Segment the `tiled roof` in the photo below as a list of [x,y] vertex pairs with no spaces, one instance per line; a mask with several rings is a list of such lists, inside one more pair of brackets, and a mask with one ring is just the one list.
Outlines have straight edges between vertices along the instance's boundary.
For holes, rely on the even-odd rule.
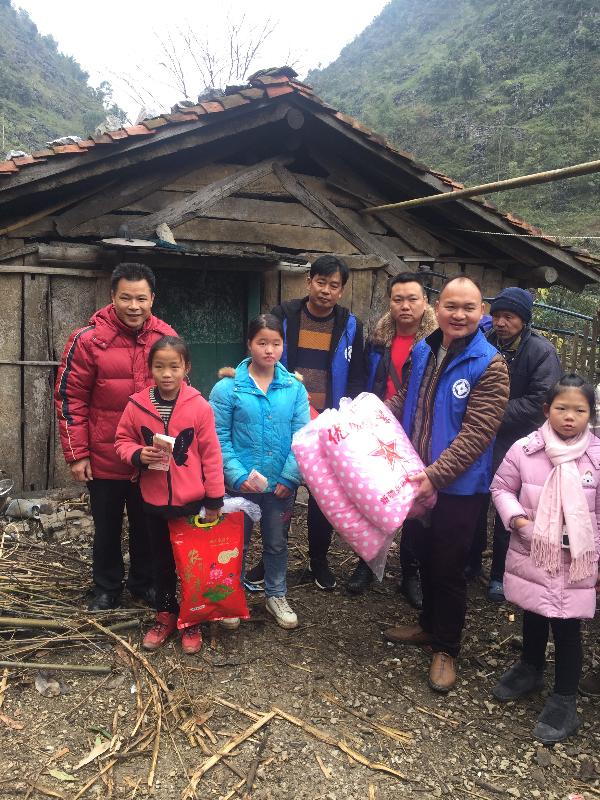
[[[17,156],[0,162],[0,191],[4,185],[3,176],[8,178],[17,173],[53,158],[81,157],[96,147],[113,146],[132,137],[152,137],[155,132],[167,126],[177,126],[198,121],[201,117],[225,112],[231,109],[286,95],[298,95],[317,105],[339,121],[360,134],[366,139],[402,160],[413,169],[433,176],[452,189],[463,189],[464,185],[441,173],[431,169],[416,160],[412,154],[398,148],[383,136],[374,132],[354,118],[338,111],[317,96],[309,85],[297,80],[297,73],[289,66],[258,71],[249,78],[247,86],[230,86],[222,93],[214,92],[204,101],[201,96],[195,105],[188,101],[175,105],[170,113],[164,113],[133,126],[125,127],[81,140],[76,137],[66,137],[73,143],[63,144],[64,139],[48,143],[47,147],[29,155]],[[561,245],[558,239],[543,234],[541,230],[531,225],[512,213],[502,213],[491,203],[481,197],[475,197],[468,200],[482,206],[513,227],[515,233],[533,236],[548,244],[561,247],[585,263],[596,266],[600,263],[600,259],[579,248]]]

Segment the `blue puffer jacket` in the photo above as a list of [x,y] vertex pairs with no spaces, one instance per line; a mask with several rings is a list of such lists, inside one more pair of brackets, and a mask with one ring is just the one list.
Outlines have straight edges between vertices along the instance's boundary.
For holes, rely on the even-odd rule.
[[239,364],[236,370],[221,370],[220,376],[225,375],[212,389],[209,400],[215,415],[216,428],[222,451],[226,485],[236,491],[245,480],[253,468],[266,477],[269,483],[267,491],[273,492],[278,482],[293,490],[302,481],[295,458],[291,450],[292,435],[310,421],[307,393],[302,383],[279,363],[276,364],[274,378],[266,394],[260,391],[248,373],[249,357]]

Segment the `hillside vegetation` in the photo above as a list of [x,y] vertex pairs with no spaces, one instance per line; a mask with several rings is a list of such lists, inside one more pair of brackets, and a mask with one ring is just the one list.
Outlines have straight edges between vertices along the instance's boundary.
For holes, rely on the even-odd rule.
[[[50,36],[42,36],[25,11],[17,11],[8,0],[0,0],[0,160],[10,149],[21,149],[28,152],[44,145],[47,140],[66,135],[86,135],[107,115],[103,105],[105,93],[102,89],[94,90],[87,85],[87,75],[73,58],[59,54],[55,40]],[[62,13],[57,5],[57,14]]]
[[[471,185],[600,158],[600,6],[597,0],[391,0],[374,22],[343,50],[338,59],[325,69],[312,71],[307,80],[324,99],[385,135],[429,165]],[[594,175],[488,197],[503,209],[511,209],[551,233],[600,235],[600,178]],[[572,241],[593,248],[597,241]]]

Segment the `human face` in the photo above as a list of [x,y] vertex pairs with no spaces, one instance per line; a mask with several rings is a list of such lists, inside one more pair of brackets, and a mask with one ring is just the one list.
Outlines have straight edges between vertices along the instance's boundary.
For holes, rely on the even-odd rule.
[[390,313],[393,320],[396,324],[397,329],[401,330],[405,328],[409,329],[419,325],[424,313],[427,301],[422,288],[419,283],[414,281],[405,283],[397,283],[392,286],[390,298]]
[[518,335],[523,329],[525,324],[522,318],[517,314],[504,310],[492,313],[493,327],[499,339],[503,341],[509,341]]
[[183,356],[176,350],[172,347],[165,347],[155,351],[152,362],[151,370],[152,376],[159,390],[160,394],[164,399],[169,400],[174,399],[180,390],[181,386],[186,375],[189,370],[190,365],[185,363]]
[[259,370],[264,371],[268,371],[273,370],[275,365],[281,357],[283,350],[283,340],[280,334],[276,331],[266,328],[262,328],[255,336],[252,340],[248,340],[248,348],[252,361],[252,365]]
[[446,348],[455,340],[471,335],[476,331],[483,312],[483,301],[479,290],[470,280],[452,280],[443,290],[436,304],[435,309],[438,324],[443,333],[443,343]]
[[341,273],[337,271],[329,276],[317,274],[312,278],[308,277],[308,308],[309,312],[316,316],[327,316],[340,299],[343,292]]
[[123,278],[118,281],[116,289],[111,296],[116,315],[121,322],[133,331],[141,329],[145,321],[150,317],[154,296],[147,280],[130,281]]
[[570,387],[564,389],[555,397],[550,406],[545,404],[543,409],[546,417],[549,421],[551,426],[560,438],[567,439],[577,436],[587,428],[590,417],[590,409],[588,401],[583,393],[578,388]]

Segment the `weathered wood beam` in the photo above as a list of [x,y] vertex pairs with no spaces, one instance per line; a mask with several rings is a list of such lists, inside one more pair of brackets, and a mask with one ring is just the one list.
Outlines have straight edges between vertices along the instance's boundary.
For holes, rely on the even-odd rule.
[[46,266],[42,267],[38,266],[12,265],[2,264],[0,267],[0,274],[29,274],[52,275],[57,275],[75,277],[92,278],[105,277],[110,273],[106,271],[84,269],[68,268]]
[[0,253],[0,262],[7,261],[16,258],[20,258],[26,255],[30,255],[38,251],[38,244],[32,244],[27,246],[18,248],[14,248]]
[[165,223],[170,226],[176,227],[201,214],[222,200],[253,182],[274,171],[274,166],[290,163],[294,157],[281,155],[274,158],[267,159],[203,188],[166,208],[147,216],[131,226],[134,236],[147,236],[153,234],[158,224]]
[[[357,255],[349,255],[337,253],[330,254],[341,258],[351,270],[377,270],[386,267],[388,264],[387,260],[377,255],[367,255],[363,254]],[[305,258],[307,262],[311,262],[323,254],[318,252],[308,251],[297,254],[299,258]]]
[[[384,201],[380,195],[374,191],[372,186],[361,178],[353,167],[339,157],[328,152],[324,153],[317,148],[310,148],[311,158],[328,172],[327,183],[334,188],[338,189],[358,199],[366,206]],[[436,256],[444,250],[442,243],[428,232],[418,226],[410,215],[400,213],[396,214],[387,214],[375,215],[384,225],[418,251],[422,251],[427,255],[432,255]]]
[[176,172],[171,169],[162,169],[157,172],[153,171],[151,175],[146,174],[133,178],[125,178],[119,179],[118,183],[108,189],[99,188],[96,194],[55,218],[55,226],[58,233],[62,236],[68,236],[77,225],[105,214],[134,202],[159,189],[167,182],[175,179],[184,172],[183,168]]
[[62,264],[95,265],[104,264],[113,265],[119,262],[119,253],[117,249],[110,249],[97,245],[75,244],[59,242],[55,243],[40,242],[37,246],[38,250],[38,255],[40,262],[50,264]]
[[559,279],[559,272],[553,267],[540,267],[533,270],[526,276],[526,280],[530,279],[536,282],[531,284],[533,286],[541,285],[542,286],[555,284]]
[[403,263],[392,250],[344,213],[325,198],[303,183],[302,179],[288,171],[285,167],[278,165],[273,170],[287,191],[328,224],[334,230],[352,244],[361,252],[368,255],[377,255],[388,262],[389,266],[400,271],[405,268]]
[[42,164],[27,167],[4,181],[0,190],[0,204],[11,202],[17,198],[35,192],[49,191],[59,186],[63,188],[71,184],[110,172],[120,170],[143,161],[148,161],[214,143],[219,147],[225,147],[229,138],[285,119],[291,107],[288,101],[275,104],[262,104],[250,111],[243,106],[217,114],[208,114],[201,117],[197,123],[181,125],[168,125],[148,136],[133,137],[111,145],[98,145],[80,157],[74,156],[55,157]]

